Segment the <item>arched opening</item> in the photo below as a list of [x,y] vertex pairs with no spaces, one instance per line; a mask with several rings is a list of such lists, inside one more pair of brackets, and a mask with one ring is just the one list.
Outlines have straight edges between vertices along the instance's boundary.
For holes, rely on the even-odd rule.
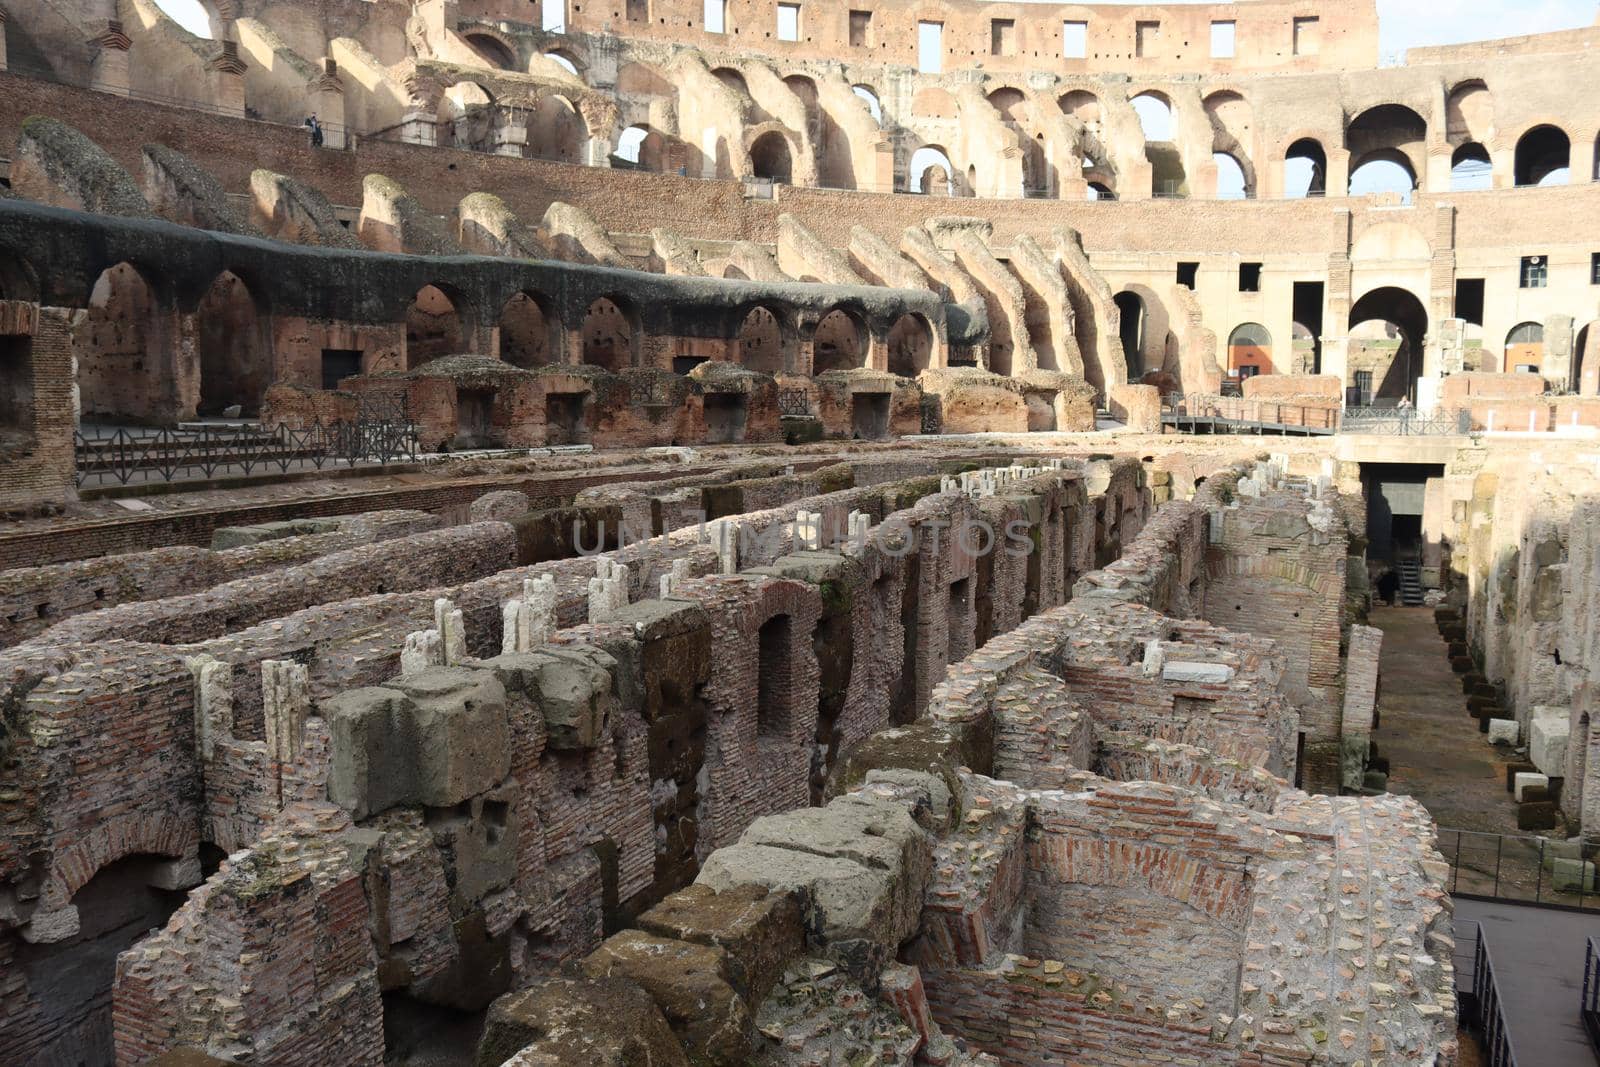
[[581,115],[570,101],[559,95],[549,95],[540,99],[529,119],[529,141],[533,155],[537,158],[569,163],[583,163],[583,146],[588,136],[587,128]]
[[1086,90],[1071,90],[1061,95],[1057,101],[1059,108],[1064,114],[1077,120],[1097,133],[1102,118],[1101,103],[1095,94]]
[[204,39],[214,39],[215,29],[212,24],[210,14],[200,0],[154,0],[155,6],[184,29],[195,36]]
[[1380,190],[1357,186],[1354,173],[1369,161],[1384,161],[1398,163],[1406,169],[1411,181],[1407,193],[1416,186],[1416,175],[1423,161],[1428,127],[1422,116],[1409,107],[1397,104],[1383,104],[1364,111],[1346,127],[1345,142],[1350,154],[1352,177],[1350,191],[1355,194]]
[[1451,165],[1451,191],[1465,191],[1486,190],[1492,188],[1492,166],[1489,154],[1482,144],[1474,141],[1462,144],[1453,151]]
[[1447,140],[1452,144],[1458,144],[1468,141],[1484,141],[1493,134],[1493,100],[1483,80],[1474,79],[1460,83],[1450,91],[1446,108]]
[[582,361],[616,373],[634,365],[634,358],[636,331],[631,306],[619,297],[600,297],[593,301],[587,310],[582,330],[583,350]]
[[758,305],[747,312],[741,323],[738,336],[738,362],[748,369],[775,376],[786,372],[785,348],[782,325],[777,315],[768,308]]
[[532,369],[559,362],[559,322],[543,297],[527,292],[518,292],[511,297],[503,307],[500,318],[500,339],[501,357],[504,362],[523,369]]
[[196,313],[196,340],[199,351],[200,393],[196,414],[203,416],[253,417],[259,414],[261,401],[271,380],[270,351],[262,332],[256,304],[244,282],[227,270],[220,275],[200,303]]
[[439,286],[429,284],[419,290],[406,312],[406,369],[414,369],[442,356],[464,353],[467,335],[459,309],[449,295]]
[[883,119],[883,114],[880,100],[877,94],[871,87],[859,84],[851,86],[853,93],[862,100],[867,110],[875,122],[881,126]]
[[1570,142],[1566,133],[1555,126],[1541,124],[1524,133],[1517,143],[1515,153],[1514,174],[1515,186],[1531,186],[1567,184],[1570,178]]
[[80,409],[85,421],[126,420],[137,423],[157,423],[177,415],[172,350],[162,314],[150,284],[135,266],[123,261],[101,273],[92,289],[86,315],[75,330],[73,348],[77,366]]
[[544,53],[544,57],[557,65],[573,76],[580,77],[577,65],[574,60],[562,52],[555,50]]
[[1092,180],[1087,183],[1086,199],[1090,201],[1104,200],[1109,201],[1116,199],[1115,193],[1109,185],[1102,181]]
[[813,334],[813,375],[830,371],[855,369],[862,366],[864,354],[863,329],[852,313],[836,307],[821,318]]
[[1350,173],[1349,194],[1355,196],[1390,193],[1399,195],[1403,203],[1409,204],[1417,185],[1416,174],[1406,156],[1393,150],[1384,149],[1374,152],[1360,162]]
[[619,137],[617,148],[612,158],[613,166],[657,172],[665,171],[666,138],[648,127],[635,125],[624,129]]
[[1272,343],[1269,331],[1261,323],[1242,323],[1230,333],[1228,344],[1228,371],[1230,375],[1241,378],[1273,373]]
[[441,96],[436,111],[436,142],[442,147],[454,147],[480,151],[492,150],[495,108],[493,95],[475,82],[463,81],[450,86]]
[[1428,316],[1422,301],[1408,290],[1388,285],[1374,290],[1358,299],[1350,311],[1346,388],[1357,391],[1359,402],[1391,407],[1404,397],[1415,403],[1415,382],[1423,370],[1423,346],[1428,330]]
[[930,145],[917,149],[912,155],[908,170],[911,193],[924,193],[931,196],[955,196],[953,182],[956,171],[948,156],[940,146]]
[[792,623],[789,615],[775,615],[762,624],[758,632],[757,741],[772,739],[779,740],[788,736],[787,708],[792,654]]
[[150,854],[135,854],[106,865],[73,894],[70,904],[78,910],[78,932],[63,940],[38,944],[19,943],[13,964],[43,1018],[32,1023],[42,1031],[61,1035],[28,1061],[35,1063],[112,1063],[115,1059],[112,1037],[112,993],[117,956],[152,931],[163,927],[187,897],[182,889],[160,889],[168,859]]
[[1026,103],[1025,93],[1015,88],[1003,87],[989,93],[987,99],[1005,122],[1016,124],[1023,123]]
[[894,374],[910,378],[915,377],[929,366],[933,340],[931,328],[923,317],[914,313],[907,313],[898,317],[891,326],[887,339],[888,355],[888,370]]
[[1285,156],[1284,196],[1288,198],[1320,197],[1326,195],[1326,179],[1327,169],[1326,152],[1317,140],[1310,138],[1301,138],[1290,145]]
[[503,42],[495,37],[480,33],[467,33],[464,38],[467,44],[487,66],[503,70],[513,70],[517,68],[516,57],[510,48]]
[[757,138],[750,148],[751,170],[755,177],[786,184],[791,181],[792,163],[790,148],[787,138],[777,131],[770,131]]
[[1145,308],[1142,300],[1136,293],[1126,291],[1115,294],[1114,301],[1120,313],[1119,334],[1130,381],[1139,381],[1145,373],[1144,354]]
[[749,99],[750,95],[747,82],[742,73],[732,67],[720,67],[712,69],[712,74],[726,86],[737,94],[743,99]]
[[1544,328],[1540,322],[1526,321],[1515,325],[1508,333],[1505,341],[1503,367],[1507,373],[1526,372],[1541,373],[1544,351]]
[[1138,116],[1146,142],[1171,142],[1173,138],[1173,114],[1170,101],[1162,94],[1152,91],[1148,91],[1132,97],[1130,102]]
[[1250,191],[1244,170],[1237,160],[1228,153],[1218,152],[1212,155],[1218,170],[1217,187],[1217,199],[1235,200],[1249,198]]

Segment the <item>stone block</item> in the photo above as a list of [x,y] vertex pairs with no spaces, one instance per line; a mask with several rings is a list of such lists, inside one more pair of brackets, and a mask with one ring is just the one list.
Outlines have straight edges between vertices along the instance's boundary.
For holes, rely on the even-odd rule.
[[1558,777],[1564,774],[1570,723],[1569,712],[1564,708],[1534,707],[1529,732],[1529,757],[1539,770],[1551,777]]
[[740,885],[719,893],[703,885],[692,885],[672,894],[637,918],[636,925],[650,934],[722,949],[726,954],[728,978],[749,1005],[759,1005],[777,982],[785,967],[805,949],[799,903],[794,894],[769,891],[762,886]]
[[1487,731],[1489,742],[1499,744],[1516,745],[1520,738],[1520,725],[1515,719],[1492,718],[1487,720]]
[[459,668],[432,668],[397,680],[392,687],[369,687],[341,693],[321,704],[322,715],[328,720],[332,739],[328,797],[360,819],[404,803],[446,809],[498,785],[509,773],[511,745],[503,688],[490,671]]
[[1557,857],[1551,862],[1551,885],[1557,892],[1589,892],[1595,888],[1595,864],[1583,860]]
[[1524,800],[1526,791],[1529,787],[1536,786],[1541,789],[1548,791],[1549,777],[1541,773],[1531,772],[1522,772],[1515,776],[1513,791],[1514,799],[1519,803]]
[[491,669],[508,694],[527,696],[545,719],[549,748],[571,750],[596,748],[608,735],[619,705],[613,689],[613,673],[617,664],[613,656],[591,645],[548,646],[532,652],[508,654],[484,661],[484,666]]
[[443,857],[454,912],[460,913],[478,905],[491,893],[511,885],[516,875],[516,856],[521,827],[516,804],[520,792],[513,785],[504,785],[473,798],[452,809],[429,810],[426,822]]
[[1516,774],[1527,773],[1537,772],[1538,768],[1529,761],[1518,760],[1504,763],[1506,792],[1510,793],[1514,790]]
[[535,977],[525,989],[497,998],[489,1008],[475,1063],[477,1067],[497,1067],[520,1052],[529,1050],[533,1062],[555,1067],[637,1067],[640,1063],[658,1067],[688,1067],[688,1058],[651,996],[635,983],[622,978],[581,979],[565,977]]
[[1517,810],[1518,828],[1524,830],[1549,830],[1556,826],[1558,819],[1558,812],[1555,804],[1549,801],[1520,803]]
[[1231,666],[1218,663],[1188,662],[1167,660],[1163,663],[1161,676],[1164,681],[1209,684],[1222,684],[1231,680],[1235,672]]
[[748,1063],[754,1038],[754,1020],[748,1005],[729,980],[727,955],[721,948],[658,937],[638,930],[629,930],[611,937],[578,965],[585,975],[592,978],[623,977],[637,984],[651,996],[686,1050],[691,1062],[719,1067],[741,1067]]

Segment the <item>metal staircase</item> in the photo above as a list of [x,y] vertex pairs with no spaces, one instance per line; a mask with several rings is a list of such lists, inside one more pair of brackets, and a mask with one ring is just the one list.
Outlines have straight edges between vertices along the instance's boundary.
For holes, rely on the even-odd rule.
[[1422,586],[1420,561],[1415,558],[1401,558],[1396,560],[1395,570],[1399,583],[1400,602],[1407,606],[1422,606],[1424,602],[1424,591]]

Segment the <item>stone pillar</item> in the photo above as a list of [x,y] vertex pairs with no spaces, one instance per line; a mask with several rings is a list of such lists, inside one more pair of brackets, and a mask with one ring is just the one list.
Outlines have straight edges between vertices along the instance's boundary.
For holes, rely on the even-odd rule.
[[437,143],[437,121],[435,112],[419,109],[406,112],[397,131],[400,142],[434,147]]
[[1552,314],[1543,321],[1543,351],[1541,374],[1550,384],[1553,392],[1563,392],[1577,384],[1577,371],[1574,365],[1574,318],[1565,314]]
[[1327,167],[1324,185],[1326,197],[1342,197],[1348,194],[1350,175],[1350,152],[1345,149],[1326,149]]
[[97,47],[91,77],[91,89],[126,96],[130,93],[129,50],[131,46],[131,39],[124,31],[120,20],[110,20],[103,31],[91,40]]
[[5,71],[7,67],[6,25],[7,15],[5,9],[0,6],[0,71]]
[[234,40],[222,40],[220,53],[208,63],[207,68],[212,74],[212,104],[224,113],[240,117],[245,114],[245,98],[244,75],[246,65],[238,54],[238,43]]
[[1451,188],[1451,169],[1452,151],[1448,144],[1442,145],[1429,145],[1425,159],[1425,173],[1421,178],[1422,191],[1429,193],[1449,193]]
[[323,57],[323,74],[312,86],[312,106],[324,128],[324,146],[331,149],[345,149],[349,144],[349,132],[346,127],[346,116],[343,84],[339,75],[336,61],[330,57]]

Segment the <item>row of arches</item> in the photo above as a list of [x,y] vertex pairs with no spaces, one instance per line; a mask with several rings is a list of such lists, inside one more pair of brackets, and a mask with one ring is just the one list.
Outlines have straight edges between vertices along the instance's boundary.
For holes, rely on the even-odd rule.
[[[124,260],[104,270],[96,279],[73,337],[82,415],[89,422],[160,422],[187,415],[185,395],[196,396],[193,414],[257,416],[268,386],[280,379],[310,378],[330,387],[341,377],[373,369],[370,359],[337,359],[340,372],[329,381],[294,363],[295,354],[275,354],[270,311],[239,275],[224,270],[199,300],[193,313],[194,361],[187,366],[180,363],[182,324],[178,313],[137,266]],[[497,333],[499,358],[510,365],[528,370],[575,361],[617,372],[640,366],[644,334],[638,302],[619,292],[592,298],[576,323],[566,323],[555,301],[535,289],[518,290],[490,317],[484,317],[465,294],[444,282],[423,284],[405,308],[402,368],[414,369],[446,356],[488,352]],[[712,335],[725,341],[727,359],[764,374],[802,374],[862,368],[867,364],[872,335],[862,311],[845,303],[825,310],[813,320],[780,303],[757,301],[721,312]],[[887,370],[909,377],[929,368],[934,345],[934,327],[921,313],[905,312],[889,323],[886,335]],[[703,360],[696,357],[673,367],[682,373]],[[807,340],[812,348],[809,362],[800,353]]]

